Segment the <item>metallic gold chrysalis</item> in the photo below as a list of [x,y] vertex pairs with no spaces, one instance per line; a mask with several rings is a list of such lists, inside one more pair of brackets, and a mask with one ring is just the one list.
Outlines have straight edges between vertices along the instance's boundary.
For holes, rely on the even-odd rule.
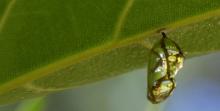
[[147,96],[149,100],[153,103],[159,103],[163,101],[172,94],[173,91],[176,86],[175,78],[174,78],[179,70],[181,69],[183,65],[184,57],[183,53],[179,46],[175,42],[170,39],[166,37],[165,33],[162,32],[163,37],[162,38],[158,43],[154,45],[154,46],[151,50],[149,58],[150,61],[148,63],[148,92]]

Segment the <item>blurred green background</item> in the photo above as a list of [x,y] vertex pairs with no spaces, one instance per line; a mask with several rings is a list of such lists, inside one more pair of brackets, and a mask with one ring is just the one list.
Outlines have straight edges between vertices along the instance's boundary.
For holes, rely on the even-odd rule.
[[74,89],[56,93],[48,96],[43,99],[38,99],[25,101],[8,105],[0,106],[0,111],[219,111],[220,95],[220,58],[220,53],[217,53],[208,55],[185,60],[183,69],[178,73],[177,78],[177,87],[174,92],[172,96],[166,101],[161,104],[157,105],[152,105],[146,98],[146,68],[136,70],[120,76],[106,80],[87,85]]

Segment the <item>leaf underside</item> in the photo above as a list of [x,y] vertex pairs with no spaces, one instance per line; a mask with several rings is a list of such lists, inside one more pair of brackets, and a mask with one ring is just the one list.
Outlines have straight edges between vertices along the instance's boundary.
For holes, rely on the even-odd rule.
[[145,67],[147,63],[149,50],[155,42],[161,38],[160,31],[165,31],[169,37],[180,45],[184,52],[187,58],[194,57],[218,51],[220,48],[220,0],[207,1],[195,0],[168,1],[160,0],[123,0],[119,1],[111,0],[95,0],[91,1],[83,0],[66,0],[65,2],[60,0],[1,0],[0,3],[0,92],[0,104],[9,103],[31,97],[48,94],[54,92],[86,84],[105,79],[122,74],[126,72]]

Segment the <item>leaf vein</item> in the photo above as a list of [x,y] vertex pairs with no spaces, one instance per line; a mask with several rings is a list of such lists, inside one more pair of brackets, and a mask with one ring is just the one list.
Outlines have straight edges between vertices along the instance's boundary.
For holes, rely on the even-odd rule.
[[123,26],[126,18],[134,2],[134,0],[128,0],[119,17],[116,23],[115,28],[113,34],[113,41],[117,40],[118,36],[119,37]]
[[37,93],[44,92],[50,92],[63,90],[67,89],[65,88],[43,88],[30,83],[26,83],[28,84],[24,85],[24,89],[25,88],[34,92],[39,92]]
[[0,21],[0,33],[1,33],[4,26],[10,14],[13,7],[16,2],[16,0],[11,0],[6,8],[6,9],[3,15],[1,20]]

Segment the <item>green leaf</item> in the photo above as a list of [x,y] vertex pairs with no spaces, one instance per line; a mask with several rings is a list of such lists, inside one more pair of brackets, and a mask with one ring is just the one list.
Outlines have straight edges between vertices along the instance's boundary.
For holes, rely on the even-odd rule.
[[183,49],[187,58],[218,51],[220,48],[220,0],[180,0],[176,1],[172,0],[96,0],[89,1],[85,0],[1,0],[0,3],[0,104],[9,103],[31,97],[47,94],[72,87],[75,87],[116,76],[135,69],[146,67],[148,51],[152,46],[161,36],[159,32],[162,30],[166,32],[168,36],[179,44]]
[[20,104],[18,106],[15,111],[43,111],[44,108],[45,110],[45,99],[43,98],[37,98],[33,99],[24,101]]

